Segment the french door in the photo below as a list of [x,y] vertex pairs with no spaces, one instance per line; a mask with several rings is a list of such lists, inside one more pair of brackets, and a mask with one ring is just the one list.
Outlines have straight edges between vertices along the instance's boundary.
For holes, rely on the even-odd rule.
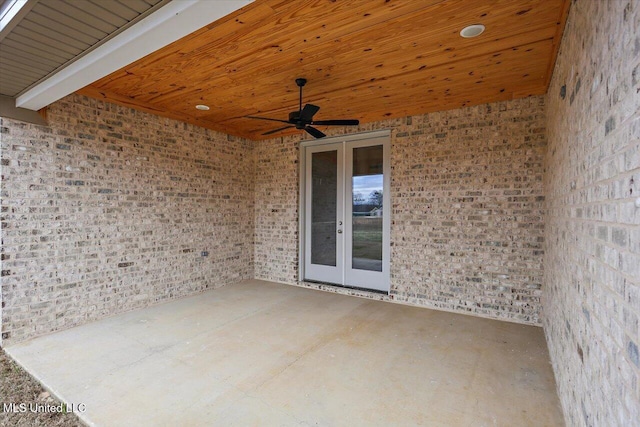
[[390,236],[389,171],[389,132],[380,132],[373,134],[357,135],[339,139],[335,138],[302,144],[302,174],[301,178],[302,222],[301,268],[303,280],[389,292],[389,246]]

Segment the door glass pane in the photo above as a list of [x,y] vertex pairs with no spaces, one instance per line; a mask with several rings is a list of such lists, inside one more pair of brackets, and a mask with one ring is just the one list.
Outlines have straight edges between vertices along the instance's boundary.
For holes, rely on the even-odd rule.
[[312,184],[311,217],[312,221],[311,228],[311,263],[330,266],[336,266],[337,250],[336,242],[337,192],[337,151],[312,153]]
[[352,245],[352,268],[361,270],[382,271],[383,202],[383,145],[366,147],[353,149],[353,165],[352,188],[353,192]]

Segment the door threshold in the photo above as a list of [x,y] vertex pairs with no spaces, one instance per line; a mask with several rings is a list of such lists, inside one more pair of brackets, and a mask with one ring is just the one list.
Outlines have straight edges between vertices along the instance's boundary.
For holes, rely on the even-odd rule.
[[317,284],[326,285],[339,288],[354,290],[363,292],[367,292],[379,294],[384,295],[389,295],[389,292],[387,291],[372,289],[360,287],[345,285],[338,284],[316,280],[304,279],[301,283],[310,283]]

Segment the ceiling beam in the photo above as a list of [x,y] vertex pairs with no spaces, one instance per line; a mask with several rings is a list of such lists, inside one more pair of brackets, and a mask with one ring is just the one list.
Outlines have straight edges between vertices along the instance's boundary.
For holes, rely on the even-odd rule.
[[17,97],[15,106],[36,111],[153,52],[241,8],[254,0],[182,0],[169,3],[76,61],[42,81]]

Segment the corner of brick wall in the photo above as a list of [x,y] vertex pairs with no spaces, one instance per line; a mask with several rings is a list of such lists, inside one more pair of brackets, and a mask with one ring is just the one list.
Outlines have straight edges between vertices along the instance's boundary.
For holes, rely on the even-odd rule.
[[49,126],[38,126],[4,118],[0,119],[2,178],[2,273],[1,284],[3,345],[124,311],[147,306],[253,277],[254,189],[252,143],[201,128],[72,94],[53,104],[48,111]]

